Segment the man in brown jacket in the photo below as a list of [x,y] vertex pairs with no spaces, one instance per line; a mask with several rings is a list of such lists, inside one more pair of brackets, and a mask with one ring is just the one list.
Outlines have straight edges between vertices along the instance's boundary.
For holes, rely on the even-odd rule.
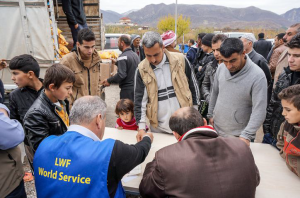
[[13,198],[26,198],[26,194],[23,179],[24,173],[21,160],[21,151],[18,145],[23,142],[24,138],[24,132],[21,124],[16,120],[11,120],[9,117],[10,112],[8,108],[4,105],[0,103],[0,127],[1,125],[0,132],[0,198],[6,197]]
[[[274,77],[274,81],[273,88],[275,88],[277,80],[278,80],[279,75],[283,72],[283,68],[286,68],[288,65],[288,49],[286,49],[280,56],[278,60]],[[286,31],[285,35],[283,38],[284,42],[287,43],[298,33],[300,32],[300,23],[298,23],[291,25]]]
[[284,41],[283,38],[285,34],[286,33],[281,33],[277,35],[276,35],[274,43],[274,48],[272,54],[270,58],[269,64],[269,68],[272,76],[272,79],[274,79],[274,77],[276,69],[277,63],[281,54],[288,48],[284,45]]
[[100,65],[101,59],[99,55],[95,49],[95,43],[96,39],[94,33],[90,29],[86,28],[82,29],[78,32],[77,51],[72,52],[63,57],[60,63],[70,68],[74,72],[76,80],[73,86],[72,93],[70,100],[70,106],[72,106],[75,100],[83,96],[89,95],[96,96],[94,95],[101,96],[103,91],[101,87],[100,74]]
[[256,189],[260,181],[260,177],[251,152],[248,146],[241,140],[234,138],[227,138],[219,137],[216,131],[211,126],[205,126],[206,122],[202,117],[198,111],[190,107],[186,107],[178,110],[174,113],[170,119],[170,126],[178,143],[166,147],[156,152],[154,160],[147,164],[139,189],[142,197],[176,197],[193,198],[197,197],[224,198],[254,198]]

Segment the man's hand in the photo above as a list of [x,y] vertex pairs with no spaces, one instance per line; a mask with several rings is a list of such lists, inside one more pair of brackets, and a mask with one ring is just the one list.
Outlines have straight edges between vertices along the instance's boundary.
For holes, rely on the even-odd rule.
[[110,82],[109,84],[106,78],[105,80],[100,83],[106,87],[110,86]]
[[112,61],[112,65],[115,65],[117,61],[117,60],[113,58],[109,59]]
[[5,109],[1,108],[0,107],[0,112],[4,114],[5,116],[9,117],[8,114],[8,113]]
[[209,124],[213,126],[214,126],[214,119],[212,118],[209,119]]
[[1,70],[7,67],[7,64],[5,60],[3,59],[1,59],[0,62],[0,70]]
[[78,30],[79,25],[77,24],[74,26],[76,30],[77,28]]
[[243,141],[249,146],[250,146],[250,141],[244,138],[240,137],[238,138]]
[[138,132],[136,136],[137,142],[141,141],[143,137],[146,133],[146,131],[142,129],[138,130]]
[[142,136],[141,141],[145,136],[149,136],[151,140],[151,144],[152,143],[154,138],[153,134],[154,133],[148,132],[146,133]]

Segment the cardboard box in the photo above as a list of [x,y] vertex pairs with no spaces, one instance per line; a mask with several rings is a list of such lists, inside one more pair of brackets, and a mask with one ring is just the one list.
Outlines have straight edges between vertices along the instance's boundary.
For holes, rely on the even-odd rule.
[[100,81],[102,81],[106,79],[111,77],[111,63],[100,63]]

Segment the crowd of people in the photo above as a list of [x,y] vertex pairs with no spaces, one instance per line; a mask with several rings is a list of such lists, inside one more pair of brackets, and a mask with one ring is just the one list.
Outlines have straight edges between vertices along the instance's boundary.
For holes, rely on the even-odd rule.
[[[260,32],[258,42],[251,34],[246,34],[239,38],[228,38],[223,34],[199,33],[197,40],[189,40],[189,50],[185,56],[176,49],[176,35],[172,30],[161,34],[151,31],[145,33],[142,38],[138,35],[122,35],[117,42],[122,54],[112,63],[117,65],[118,71],[115,75],[107,79],[100,79],[101,59],[95,48],[95,36],[91,29],[85,27],[86,23],[83,19],[81,22],[71,21],[76,38],[73,51],[62,58],[60,62],[48,68],[43,79],[40,78],[40,65],[31,55],[20,55],[13,58],[8,65],[12,75],[11,79],[19,87],[9,94],[9,107],[0,103],[0,197],[26,197],[19,144],[24,141],[26,154],[35,176],[35,183],[38,197],[126,197],[121,181],[123,176],[146,159],[156,132],[173,135],[179,142],[157,151],[154,160],[147,165],[139,188],[140,194],[144,197],[196,197],[200,195],[204,197],[255,197],[255,191],[260,181],[260,175],[249,147],[254,140],[259,129],[263,128],[264,135],[263,142],[274,146],[285,160],[290,170],[300,177],[300,128],[300,23],[294,24],[283,33],[276,35],[274,45],[264,39],[264,34]],[[118,140],[107,139],[103,140],[107,108],[105,102],[101,99],[103,88],[118,83],[120,87],[120,100],[116,105],[115,111],[117,115],[116,128],[137,131],[137,143],[131,146]],[[7,67],[6,61],[1,61],[0,69]],[[2,99],[4,94],[3,89],[0,94]],[[66,10],[71,8],[64,4]]]

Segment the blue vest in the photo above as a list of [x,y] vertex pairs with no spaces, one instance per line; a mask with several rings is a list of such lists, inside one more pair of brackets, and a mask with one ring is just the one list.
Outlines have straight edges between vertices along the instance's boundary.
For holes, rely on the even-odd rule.
[[[99,142],[75,132],[68,132],[61,136],[50,136],[47,138],[40,144],[34,157],[35,182],[37,194],[37,197],[41,198],[68,197],[85,197],[90,198],[94,197],[101,198],[105,198],[109,197],[107,185],[107,176],[111,155],[116,140],[109,139]],[[118,198],[120,197],[125,198],[125,194],[121,182],[119,182],[115,197]]]

